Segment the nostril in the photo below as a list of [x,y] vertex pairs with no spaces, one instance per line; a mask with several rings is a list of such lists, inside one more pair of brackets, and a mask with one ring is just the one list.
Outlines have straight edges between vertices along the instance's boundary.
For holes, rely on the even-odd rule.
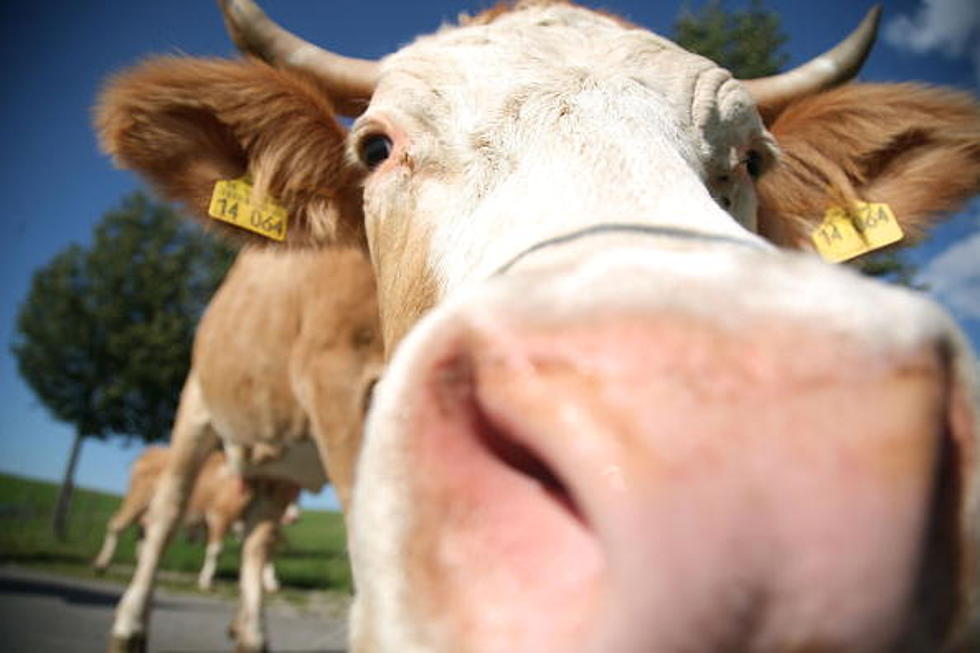
[[526,443],[514,429],[498,423],[485,409],[480,399],[480,379],[471,362],[464,357],[457,357],[441,365],[439,375],[445,390],[447,382],[453,389],[447,394],[462,404],[463,415],[476,442],[484,451],[507,468],[533,481],[572,517],[579,523],[585,524],[584,515],[566,484],[559,475],[531,445]]
[[482,410],[478,403],[474,401],[474,431],[482,445],[493,455],[505,465],[537,482],[543,490],[562,506],[578,521],[584,523],[584,517],[566,485],[546,462],[530,448],[519,443],[505,431],[495,425]]
[[[559,446],[569,434],[537,413],[540,374],[520,348],[505,351],[466,332],[449,332],[410,377],[404,405],[385,411],[390,385],[381,387],[373,419],[388,418],[403,428],[404,439],[392,445],[404,447],[406,468],[413,472],[397,479],[413,512],[406,521],[403,556],[414,563],[408,573],[417,581],[419,622],[467,633],[474,625],[488,636],[480,650],[570,650],[576,647],[605,583],[606,556],[599,528],[601,512],[592,513],[591,492]],[[536,613],[561,615],[558,625],[525,618]],[[456,650],[451,644],[434,649]]]

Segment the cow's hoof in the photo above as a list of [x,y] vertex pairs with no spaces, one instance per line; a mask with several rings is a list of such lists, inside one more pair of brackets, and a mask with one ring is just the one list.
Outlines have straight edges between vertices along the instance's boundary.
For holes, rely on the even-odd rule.
[[235,653],[268,653],[268,648],[264,645],[258,647],[241,644],[236,644],[235,649]]
[[145,634],[138,634],[127,637],[113,636],[109,640],[108,653],[146,653],[147,647],[147,643]]
[[267,653],[268,649],[265,644],[252,645],[246,644],[241,642],[239,636],[240,630],[237,618],[229,623],[227,630],[228,637],[235,642],[235,653]]

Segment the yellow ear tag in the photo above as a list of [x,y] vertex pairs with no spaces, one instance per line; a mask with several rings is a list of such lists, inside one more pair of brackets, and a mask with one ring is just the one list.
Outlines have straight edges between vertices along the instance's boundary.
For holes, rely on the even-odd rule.
[[287,210],[269,198],[260,202],[253,202],[252,197],[253,186],[244,178],[217,181],[215,185],[208,210],[210,216],[277,241],[284,241],[287,231]]
[[823,222],[812,232],[811,237],[817,250],[824,259],[833,262],[842,262],[902,240],[904,233],[889,206],[883,203],[856,202],[850,212],[841,207],[831,207],[826,211]]

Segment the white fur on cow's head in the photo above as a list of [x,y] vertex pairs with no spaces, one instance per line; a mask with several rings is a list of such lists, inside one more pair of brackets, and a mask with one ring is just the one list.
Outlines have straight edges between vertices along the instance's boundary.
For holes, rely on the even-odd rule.
[[534,243],[594,224],[617,223],[660,225],[754,240],[756,198],[744,161],[750,150],[765,164],[774,157],[774,147],[747,92],[726,70],[649,32],[578,7],[559,4],[514,11],[488,24],[446,29],[417,41],[383,61],[381,78],[368,110],[355,124],[349,142],[353,158],[365,139],[386,133],[395,144],[392,156],[365,179],[365,215],[368,238],[381,281],[382,306],[391,306],[410,284],[433,284],[436,299],[485,276]]

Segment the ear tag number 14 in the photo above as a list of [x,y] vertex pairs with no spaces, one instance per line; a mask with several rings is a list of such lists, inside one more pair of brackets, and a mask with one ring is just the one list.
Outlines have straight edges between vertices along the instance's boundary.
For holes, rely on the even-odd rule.
[[259,202],[252,201],[253,186],[244,178],[216,181],[207,213],[214,218],[259,234],[276,241],[284,241],[287,231],[287,213],[284,207],[269,199]]
[[812,232],[811,237],[818,251],[823,258],[831,262],[842,262],[899,241],[905,236],[889,205],[882,203],[855,202],[852,210],[848,211],[842,207],[831,207],[825,214],[823,222]]

